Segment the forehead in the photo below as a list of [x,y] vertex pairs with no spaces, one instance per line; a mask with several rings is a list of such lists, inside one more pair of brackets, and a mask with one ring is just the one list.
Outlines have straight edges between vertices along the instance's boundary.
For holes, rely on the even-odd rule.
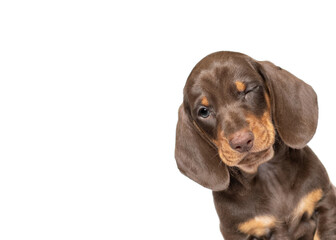
[[238,90],[240,91],[250,84],[258,84],[262,83],[262,79],[249,59],[243,57],[211,58],[206,58],[197,64],[191,73],[187,81],[185,92],[190,97],[196,97],[207,92],[210,95],[219,95],[223,97]]

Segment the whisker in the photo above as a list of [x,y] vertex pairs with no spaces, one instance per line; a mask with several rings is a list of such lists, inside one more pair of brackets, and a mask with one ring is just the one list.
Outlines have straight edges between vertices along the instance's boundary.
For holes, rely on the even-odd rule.
[[218,166],[222,166],[220,165],[225,163],[221,160],[220,159]]
[[210,161],[219,156],[219,155],[218,151],[215,155],[210,158]]
[[219,155],[218,151],[215,155],[210,158],[210,161],[217,157],[219,157],[219,162],[218,166],[221,166],[219,165],[223,163],[223,162],[219,156]]

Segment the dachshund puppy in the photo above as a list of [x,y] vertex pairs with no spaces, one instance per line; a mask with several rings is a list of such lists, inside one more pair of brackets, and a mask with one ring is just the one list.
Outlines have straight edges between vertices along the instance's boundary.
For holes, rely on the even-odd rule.
[[228,240],[268,239],[295,240],[336,240],[336,192],[328,177],[326,170],[307,144],[313,136],[316,130],[318,118],[317,96],[311,87],[290,73],[269,62],[260,62],[240,53],[230,52],[218,52],[209,55],[200,61],[194,68],[188,78],[184,90],[184,100],[179,109],[179,116],[176,133],[176,143],[175,156],[179,170],[188,177],[203,186],[212,190],[216,209],[220,220],[220,229],[224,238]]

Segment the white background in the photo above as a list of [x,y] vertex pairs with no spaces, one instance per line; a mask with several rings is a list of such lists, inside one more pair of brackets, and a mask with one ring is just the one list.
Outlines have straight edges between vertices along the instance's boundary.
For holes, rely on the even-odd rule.
[[335,147],[335,69],[336,43],[335,26],[336,22],[335,7],[331,1],[113,1],[13,1],[0,2],[0,219],[0,239],[200,239],[222,239],[210,191],[196,184],[179,173],[174,158],[175,130],[178,108],[182,101],[182,90],[187,77],[194,65],[207,54],[221,50],[240,51],[258,60],[269,60],[289,71],[313,86],[319,96],[320,116],[317,132],[310,145],[326,167],[332,180],[336,184]]

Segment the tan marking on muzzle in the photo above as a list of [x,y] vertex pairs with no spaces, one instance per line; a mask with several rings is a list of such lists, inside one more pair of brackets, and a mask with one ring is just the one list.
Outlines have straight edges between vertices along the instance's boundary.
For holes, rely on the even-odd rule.
[[229,166],[235,166],[246,154],[245,152],[244,154],[233,150],[230,145],[228,140],[225,136],[224,131],[220,130],[219,130],[217,134],[217,138],[214,142],[216,145],[217,146],[219,155],[222,161]]
[[275,130],[274,128],[269,110],[268,110],[264,112],[264,113],[260,118],[256,116],[253,114],[249,114],[246,118],[246,119],[249,124],[249,126],[254,135],[254,144],[252,150],[251,148],[251,152],[258,152],[264,150],[265,150],[273,145],[275,140]]

